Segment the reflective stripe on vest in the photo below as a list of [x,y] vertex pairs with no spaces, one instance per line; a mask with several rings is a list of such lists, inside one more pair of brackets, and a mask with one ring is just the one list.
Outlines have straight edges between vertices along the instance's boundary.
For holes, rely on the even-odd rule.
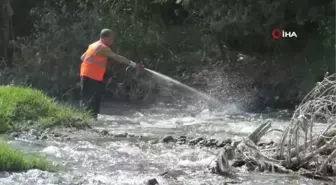
[[83,61],[81,65],[80,72],[80,76],[85,76],[98,81],[103,81],[104,79],[104,75],[106,71],[107,59],[107,57],[97,55],[98,52],[102,49],[109,46],[104,45],[101,41],[97,41],[97,42],[90,44],[87,50]]
[[95,54],[105,47],[107,47],[101,44],[99,44],[99,45],[95,50],[93,54],[84,60],[85,62],[89,62],[100,66],[105,68],[106,66],[106,61],[104,62],[98,61],[93,58]]
[[94,59],[90,57],[86,59],[85,62],[89,62],[100,66],[102,67],[106,67],[106,62],[101,62],[97,61]]

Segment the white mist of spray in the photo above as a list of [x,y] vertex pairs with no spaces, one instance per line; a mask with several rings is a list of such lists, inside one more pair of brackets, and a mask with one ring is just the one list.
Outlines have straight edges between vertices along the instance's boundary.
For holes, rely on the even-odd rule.
[[195,89],[180,82],[167,76],[152,70],[146,68],[145,70],[155,75],[160,78],[173,83],[190,91],[196,93],[194,94],[198,95],[211,103],[218,104],[216,105],[220,104],[220,101]]

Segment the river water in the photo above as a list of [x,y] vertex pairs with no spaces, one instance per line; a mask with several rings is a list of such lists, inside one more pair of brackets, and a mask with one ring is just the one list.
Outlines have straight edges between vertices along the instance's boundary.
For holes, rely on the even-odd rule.
[[[139,140],[105,138],[82,135],[77,139],[64,142],[54,141],[46,141],[36,142],[21,140],[10,141],[13,146],[22,149],[27,152],[44,154],[51,160],[62,167],[58,172],[52,173],[36,170],[31,170],[21,173],[1,174],[0,185],[107,185],[142,185],[147,179],[156,178],[161,185],[219,185],[231,182],[248,185],[262,185],[303,184],[316,185],[322,183],[294,175],[285,175],[262,173],[254,173],[248,172],[243,169],[237,171],[233,177],[222,177],[212,173],[207,168],[214,158],[217,151],[213,149],[194,147],[184,145],[159,143],[155,144]],[[167,103],[163,103],[145,107],[120,104],[104,105],[103,114],[99,116],[100,121],[95,125],[95,129],[104,129],[114,133],[128,133],[153,137],[159,139],[166,135],[178,136],[183,135],[196,137],[201,136],[211,138],[224,139],[228,138],[237,139],[248,135],[266,118],[271,119],[275,128],[283,128],[289,121],[277,116],[280,112],[274,115],[249,114],[242,112],[234,105],[228,105],[220,111],[213,112],[190,105],[171,105]],[[266,139],[278,140],[279,135],[273,134],[266,137]],[[168,172],[168,176],[159,176],[164,172]]]

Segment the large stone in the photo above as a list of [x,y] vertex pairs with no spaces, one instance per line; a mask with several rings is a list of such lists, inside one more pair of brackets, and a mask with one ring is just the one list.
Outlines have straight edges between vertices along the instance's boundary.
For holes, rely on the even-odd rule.
[[220,148],[225,146],[226,145],[225,141],[218,141],[216,145],[216,147]]
[[232,167],[240,167],[244,165],[245,165],[245,161],[243,160],[235,160],[234,162],[233,160]]
[[216,145],[218,141],[215,139],[212,139],[208,140],[205,144],[205,146],[211,147],[209,146],[215,146]]
[[177,144],[185,144],[187,139],[186,136],[179,136],[181,137],[177,138]]
[[198,138],[195,138],[189,141],[189,144],[194,145],[198,144],[200,141],[204,140],[204,138],[200,137],[196,137]]
[[231,139],[228,139],[224,140],[224,143],[227,144],[231,144],[232,142],[232,140]]
[[197,143],[200,145],[205,145],[207,142],[207,140],[203,139],[205,140],[201,140],[200,142]]
[[156,144],[160,141],[156,139],[152,139],[154,140],[150,140],[149,143],[152,144]]
[[109,134],[108,130],[101,130],[99,133],[104,136],[108,135]]
[[147,185],[159,185],[158,181],[156,181],[158,180],[154,178],[149,180],[148,180],[146,184]]
[[57,132],[52,135],[55,137],[61,137],[62,135],[63,134]]
[[180,136],[179,135],[178,140],[186,140],[187,137],[185,136]]
[[126,132],[124,133],[115,134],[114,137],[119,137],[126,138],[128,135],[128,133]]
[[175,140],[173,136],[165,136],[162,140],[162,142],[167,143],[171,142],[175,142]]
[[13,132],[9,134],[9,136],[15,138],[19,137],[20,133],[18,132]]

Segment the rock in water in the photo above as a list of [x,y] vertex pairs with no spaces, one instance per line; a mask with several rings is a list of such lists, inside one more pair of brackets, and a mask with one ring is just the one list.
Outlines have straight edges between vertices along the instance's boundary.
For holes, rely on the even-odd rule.
[[105,136],[109,134],[108,130],[101,130],[100,133],[101,135]]
[[177,176],[178,177],[182,175],[186,175],[186,173],[182,170],[170,170],[166,171],[160,174],[160,176],[164,177],[165,178],[171,178],[177,180]]
[[30,129],[29,132],[30,135],[33,136],[38,136],[38,131],[34,129]]
[[149,180],[148,180],[146,184],[147,185],[159,185],[158,181],[154,178]]
[[176,140],[171,136],[166,136],[161,140],[165,143],[173,142]]
[[219,142],[215,139],[212,139],[208,140],[205,144],[205,146],[211,147],[212,146],[217,146],[215,145]]
[[232,140],[230,138],[223,141],[225,144],[230,144],[231,145],[232,144]]
[[55,137],[61,137],[62,135],[63,134],[57,132],[52,135]]
[[185,144],[186,142],[186,136],[179,136],[181,137],[177,138],[177,144]]
[[156,139],[155,139],[148,142],[151,144],[156,144],[160,141]]
[[241,166],[245,165],[245,161],[243,160],[235,160],[234,162],[233,160],[232,167],[243,167]]
[[200,141],[205,140],[201,137],[198,137],[189,141],[189,144],[194,145],[198,144]]
[[128,135],[128,133],[126,132],[124,133],[115,134],[114,137],[119,137],[126,138]]
[[223,147],[226,145],[225,141],[218,141],[216,145],[218,148]]
[[181,136],[177,139],[180,140],[186,140],[187,137],[185,136]]
[[202,140],[197,144],[201,145],[205,145],[207,142],[207,140],[203,139],[205,140]]
[[18,132],[13,132],[9,134],[9,136],[15,138],[19,137],[20,133]]

